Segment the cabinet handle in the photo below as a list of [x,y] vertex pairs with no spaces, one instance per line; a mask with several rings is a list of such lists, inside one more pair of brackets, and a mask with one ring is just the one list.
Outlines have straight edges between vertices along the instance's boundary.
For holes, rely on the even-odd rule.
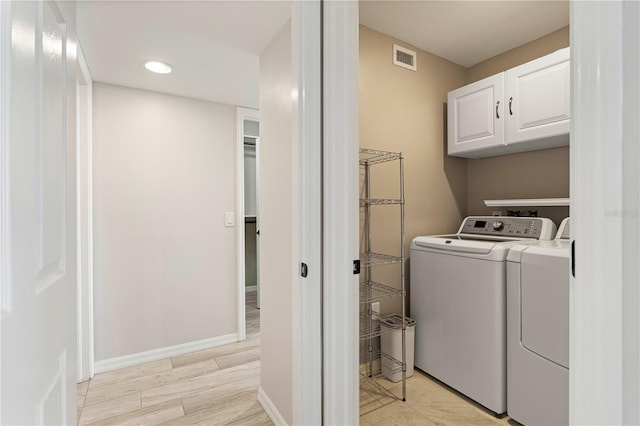
[[496,103],[496,118],[498,119],[500,118],[498,109],[499,107],[500,100],[499,102],[499,99]]
[[512,109],[512,105],[513,97],[510,97],[509,102],[509,111],[510,115],[513,115]]

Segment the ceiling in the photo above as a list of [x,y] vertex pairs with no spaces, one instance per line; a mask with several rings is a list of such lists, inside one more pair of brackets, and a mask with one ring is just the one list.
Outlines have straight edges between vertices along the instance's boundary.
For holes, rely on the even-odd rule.
[[[229,104],[257,108],[259,79],[258,56],[283,27],[290,17],[290,3],[285,1],[79,1],[77,5],[77,33],[93,79],[97,81]],[[153,74],[144,68],[144,61],[157,60],[172,64],[173,73],[165,75]]]
[[368,27],[406,42],[465,67],[469,67],[506,51],[522,45],[569,25],[569,2],[564,0],[549,1],[366,1],[360,0],[360,23]]
[[[94,81],[109,83],[240,106],[258,108],[259,55],[290,18],[290,2],[286,1],[78,1],[77,6],[77,29],[80,42]],[[470,66],[568,25],[569,21],[569,1],[364,1],[360,0],[360,22],[364,25],[464,66]],[[174,70],[170,75],[151,74],[142,65],[148,60],[158,60],[171,64]]]

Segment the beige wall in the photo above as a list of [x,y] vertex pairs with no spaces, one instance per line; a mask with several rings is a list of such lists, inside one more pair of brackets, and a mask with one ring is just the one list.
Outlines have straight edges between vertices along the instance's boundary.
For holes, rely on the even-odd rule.
[[[448,91],[529,61],[569,45],[569,28],[564,28],[525,45],[507,52],[467,69],[361,25],[360,33],[360,146],[405,153],[406,247],[416,235],[456,232],[464,215],[491,214],[493,209],[484,207],[484,199],[505,198],[569,197],[569,152],[567,147],[474,160],[446,156],[446,104]],[[372,207],[373,250],[399,254],[399,210],[392,206]],[[398,170],[396,165],[374,165],[371,170],[372,196],[380,197],[397,195]],[[395,43],[418,52],[417,73],[392,65],[392,47]],[[377,268],[375,278],[399,286],[399,272],[393,267]],[[550,217],[557,222],[568,215],[568,208],[538,208],[538,215]],[[398,304],[382,303],[382,312],[397,310]]]
[[292,374],[293,356],[293,317],[295,309],[293,276],[298,267],[293,258],[297,226],[296,197],[297,191],[295,153],[292,135],[292,70],[291,24],[287,24],[260,56],[260,154],[259,162],[260,202],[259,207],[260,235],[261,341],[261,388],[288,424],[293,423],[293,378]]
[[102,83],[93,83],[94,199],[95,355],[98,361],[210,338],[236,334],[237,327],[236,229],[224,227],[224,213],[235,209],[235,172],[235,107]]
[[[446,156],[445,113],[445,104],[448,92],[465,84],[465,69],[448,61],[361,25],[360,30],[360,147],[392,151],[401,151],[405,154],[406,238],[406,248],[415,236],[456,231],[467,210],[466,177],[466,159]],[[395,206],[372,206],[373,249],[385,252],[399,253],[399,208]],[[372,166],[372,188],[374,197],[395,196],[398,188],[398,169],[396,164]],[[418,52],[416,72],[392,65],[392,51],[394,42]],[[381,267],[377,272],[382,274],[384,282],[399,284],[399,273],[391,267]],[[387,310],[395,310],[394,306],[389,305]]]
[[[468,161],[467,174],[467,207],[469,215],[490,214],[494,209],[485,207],[483,199],[569,197],[569,147],[551,149]],[[565,47],[569,46],[569,28],[566,27],[539,39],[509,51],[469,68],[466,73],[466,83],[470,83],[519,65]],[[568,208],[538,208],[538,215],[552,218],[557,224],[569,214]],[[515,208],[514,210],[528,210],[525,208]],[[501,208],[505,214],[507,208]]]
[[539,216],[551,218],[558,225],[563,218],[568,216],[568,207],[550,207],[542,208],[512,207],[490,208],[485,207],[483,199],[540,198],[569,197],[569,151],[566,147],[525,153],[494,157],[477,160],[468,160],[468,202],[470,215],[489,214],[494,210],[501,210],[505,215],[508,209],[522,211],[537,210]]
[[559,49],[569,46],[570,38],[569,26],[568,26],[521,46],[508,51],[468,68],[466,72],[466,84],[471,83],[530,61],[553,52]]

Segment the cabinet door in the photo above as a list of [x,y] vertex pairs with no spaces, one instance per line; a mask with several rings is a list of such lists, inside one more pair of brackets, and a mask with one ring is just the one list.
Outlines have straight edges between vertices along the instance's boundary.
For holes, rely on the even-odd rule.
[[507,85],[506,108],[508,114],[507,121],[507,144],[555,137],[558,141],[557,145],[567,144],[570,122],[570,48],[566,48],[512,69],[506,72]]
[[448,97],[448,154],[474,158],[474,152],[488,148],[504,145],[504,121],[506,109],[504,107],[504,72],[449,92]]

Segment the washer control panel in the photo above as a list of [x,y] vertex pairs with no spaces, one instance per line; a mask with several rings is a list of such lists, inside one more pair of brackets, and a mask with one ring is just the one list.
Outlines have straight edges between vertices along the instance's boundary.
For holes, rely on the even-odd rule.
[[488,216],[486,217],[467,217],[460,229],[459,233],[469,234],[490,235],[505,237],[540,238],[543,231],[543,219],[532,217],[516,217],[494,216]]

